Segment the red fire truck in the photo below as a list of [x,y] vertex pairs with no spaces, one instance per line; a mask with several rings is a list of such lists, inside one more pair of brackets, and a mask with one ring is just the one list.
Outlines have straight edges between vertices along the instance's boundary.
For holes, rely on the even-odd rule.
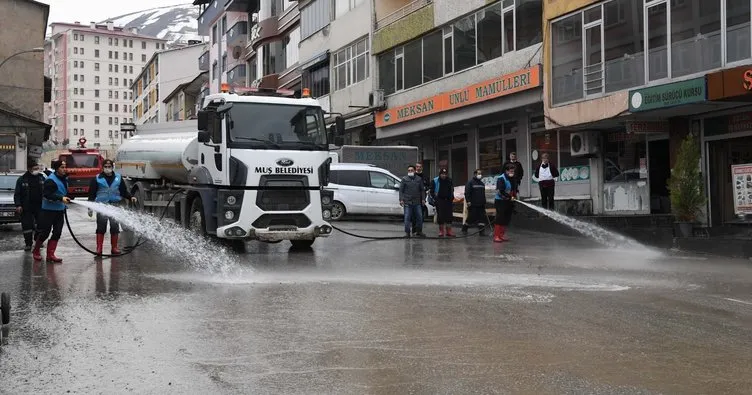
[[78,147],[74,149],[70,149],[66,152],[59,155],[58,160],[66,161],[68,177],[68,193],[70,197],[83,197],[88,196],[90,181],[98,174],[102,171],[102,165],[104,158],[96,148],[86,148],[86,138],[82,137],[78,141]]

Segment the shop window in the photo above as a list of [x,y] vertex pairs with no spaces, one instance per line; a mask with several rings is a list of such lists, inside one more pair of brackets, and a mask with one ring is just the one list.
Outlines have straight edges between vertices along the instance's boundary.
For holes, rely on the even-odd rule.
[[330,94],[329,65],[328,60],[327,62],[317,65],[307,70],[304,70],[302,74],[303,87],[309,88],[311,92],[311,96],[315,98],[321,97]]
[[627,132],[622,130],[615,132],[610,132],[604,135],[605,141],[603,145],[604,177],[604,182],[626,182],[638,180],[643,177],[647,178],[646,171],[641,177],[641,163],[646,167],[647,153],[646,134],[625,133]]
[[479,159],[478,168],[480,168],[485,176],[490,176],[500,174],[503,161],[501,131],[501,125],[493,125],[495,126],[486,127],[479,129],[479,146],[478,144]]
[[422,65],[423,71],[423,83],[425,83],[443,77],[442,32],[440,31],[436,31],[424,37],[422,41],[423,47],[423,61]]
[[553,42],[552,49],[552,104],[562,103],[583,98],[582,66],[583,62],[582,54],[583,50],[582,43],[582,15],[578,13],[552,24],[552,38]]
[[736,62],[750,58],[750,16],[750,0],[726,0],[726,8],[727,62]]
[[530,175],[532,176],[537,168],[540,164],[541,156],[546,152],[549,156],[549,162],[558,166],[559,161],[558,148],[558,135],[557,131],[542,131],[542,132],[531,133],[531,162],[532,166]]
[[477,48],[477,58],[479,63],[491,60],[502,56],[502,14],[501,3],[496,4],[481,11],[477,15],[477,35],[478,39]]
[[671,76],[674,78],[720,67],[722,63],[721,46],[721,0],[704,0],[700,2],[690,2],[681,7],[672,6],[671,40],[672,72]]
[[475,20],[475,14],[455,22],[453,26],[453,37],[454,43],[453,47],[454,53],[454,63],[455,71],[461,71],[476,65],[476,43]]

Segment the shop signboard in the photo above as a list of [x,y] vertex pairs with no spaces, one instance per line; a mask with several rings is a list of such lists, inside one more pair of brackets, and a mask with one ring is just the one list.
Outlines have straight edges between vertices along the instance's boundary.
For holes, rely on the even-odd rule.
[[707,99],[707,84],[704,76],[698,78],[634,90],[629,92],[629,112],[637,112],[653,110],[689,104],[705,102]]
[[376,127],[385,127],[439,113],[506,96],[541,86],[541,65],[539,65],[465,87],[461,89],[443,93],[401,106],[391,108],[376,113]]
[[734,210],[736,215],[752,214],[752,164],[731,165],[732,179],[732,184],[734,200]]

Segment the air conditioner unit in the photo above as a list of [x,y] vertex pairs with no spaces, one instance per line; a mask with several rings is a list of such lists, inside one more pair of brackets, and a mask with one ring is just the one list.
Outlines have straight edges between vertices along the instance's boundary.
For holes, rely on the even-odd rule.
[[386,108],[386,104],[384,92],[383,90],[375,90],[369,93],[369,106],[377,109],[382,110]]
[[594,154],[597,152],[597,140],[595,135],[591,132],[572,132],[570,135],[570,152],[571,156],[576,157],[584,156]]

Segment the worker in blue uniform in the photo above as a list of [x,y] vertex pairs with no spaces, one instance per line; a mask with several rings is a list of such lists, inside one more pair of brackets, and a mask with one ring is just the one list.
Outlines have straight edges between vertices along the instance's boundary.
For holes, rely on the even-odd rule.
[[[100,203],[118,205],[130,200],[135,203],[137,199],[131,195],[122,176],[114,171],[114,162],[107,158],[103,163],[103,171],[94,178],[90,183],[88,200]],[[104,240],[108,222],[110,226],[111,242],[111,255],[119,255],[121,252],[118,247],[118,243],[120,228],[118,221],[101,213],[97,213],[96,222],[97,222],[96,235],[96,253],[101,256],[103,251]],[[91,209],[88,213],[90,217],[94,214]]]
[[44,183],[42,206],[39,229],[32,252],[34,260],[42,260],[41,251],[41,246],[49,236],[50,239],[47,245],[46,258],[48,263],[62,263],[62,259],[58,258],[55,253],[62,231],[65,219],[65,211],[71,199],[67,195],[68,191],[67,174],[67,166],[65,161],[56,161],[52,163],[53,171]]

